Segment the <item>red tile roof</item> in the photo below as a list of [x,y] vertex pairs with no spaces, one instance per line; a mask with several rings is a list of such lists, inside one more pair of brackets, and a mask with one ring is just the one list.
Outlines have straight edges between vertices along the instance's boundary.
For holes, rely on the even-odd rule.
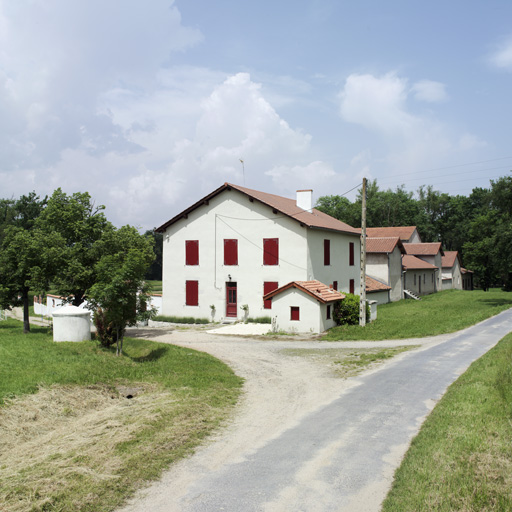
[[441,242],[435,242],[431,243],[403,243],[407,255],[424,256],[435,256],[440,252],[442,256],[444,253],[441,246]]
[[391,287],[369,276],[366,276],[366,292],[373,292],[385,290],[391,290]]
[[464,274],[469,273],[473,274],[474,272],[472,271],[461,267],[461,273]]
[[450,268],[454,266],[455,262],[458,257],[458,251],[444,251],[444,256],[442,256],[442,267],[445,268]]
[[411,255],[402,255],[402,265],[406,270],[413,269],[437,269],[437,267],[415,256]]
[[296,204],[296,200],[250,189],[229,183],[226,183],[165,223],[155,231],[162,232],[168,227],[182,218],[186,218],[189,213],[202,205],[207,204],[210,199],[227,190],[236,190],[241,193],[270,207],[277,212],[289,217],[306,226],[312,228],[317,228],[331,230],[356,235],[360,235],[360,229],[351,227],[349,225],[313,208],[311,212],[299,208]]
[[395,248],[398,245],[401,253],[404,254],[405,252],[403,245],[398,236],[394,237],[366,238],[366,253],[391,253]]
[[310,281],[293,281],[275,290],[264,295],[263,299],[265,300],[269,299],[282,292],[291,288],[296,288],[313,297],[322,303],[332,302],[344,299],[345,295],[316,280]]
[[406,242],[410,239],[414,232],[417,226],[396,226],[394,227],[382,227],[366,228],[366,233],[368,237],[399,237],[402,242]]

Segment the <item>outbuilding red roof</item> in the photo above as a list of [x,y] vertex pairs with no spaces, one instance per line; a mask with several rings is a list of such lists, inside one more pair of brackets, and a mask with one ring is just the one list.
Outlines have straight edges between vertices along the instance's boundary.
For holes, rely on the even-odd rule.
[[444,256],[442,256],[442,267],[445,268],[449,268],[453,267],[458,256],[458,251],[444,251]]
[[440,252],[443,256],[444,254],[441,246],[441,242],[434,242],[430,243],[403,243],[407,255],[422,256],[435,256]]
[[355,228],[328,215],[314,208],[310,211],[304,210],[297,206],[295,199],[291,199],[276,195],[250,189],[229,183],[226,183],[165,223],[155,230],[162,233],[165,229],[179,220],[186,217],[189,213],[203,205],[208,204],[209,200],[221,193],[227,190],[235,190],[245,195],[252,200],[256,200],[270,207],[275,213],[279,213],[291,218],[304,225],[311,228],[317,228],[331,230],[356,235],[360,235],[360,229]]
[[391,290],[391,287],[380,281],[369,276],[366,276],[366,292],[374,292],[386,290]]
[[366,239],[366,253],[384,253],[388,254],[392,252],[398,246],[402,254],[404,254],[405,250],[401,241],[398,236],[395,237],[386,237],[370,238],[370,237]]
[[437,267],[413,255],[402,255],[402,265],[406,270],[413,269],[429,269],[427,270],[437,269]]
[[399,237],[402,242],[410,240],[411,237],[416,229],[416,226],[395,226],[393,227],[380,227],[366,228],[366,233],[368,237]]
[[296,288],[313,297],[322,303],[332,302],[344,299],[345,295],[316,280],[312,280],[310,281],[293,281],[264,295],[263,299],[265,300],[269,299],[282,292],[291,288]]

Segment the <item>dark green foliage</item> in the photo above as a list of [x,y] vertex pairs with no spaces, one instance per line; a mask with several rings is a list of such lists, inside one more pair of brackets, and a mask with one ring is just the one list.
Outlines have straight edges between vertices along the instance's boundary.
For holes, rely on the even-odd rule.
[[117,333],[114,329],[112,323],[108,319],[105,313],[102,308],[97,308],[94,314],[94,321],[96,329],[96,337],[102,346],[109,347],[117,343],[118,339],[117,337]]
[[153,320],[163,322],[175,323],[190,324],[207,324],[211,321],[205,318],[185,317],[172,316],[162,315],[158,315],[153,318]]
[[154,240],[154,244],[155,260],[151,265],[147,273],[146,278],[147,280],[160,281],[162,280],[162,266],[163,244],[163,233],[158,233],[154,230],[149,230],[145,232],[144,236]]
[[251,318],[253,317],[248,317],[246,321],[248,323],[252,323],[271,324],[272,322],[272,320],[270,316],[262,316],[264,317],[259,317]]
[[[360,297],[361,296],[348,293],[346,293],[344,299],[335,303],[333,310],[333,319],[336,321],[337,325],[359,325]],[[370,308],[367,302],[366,307],[366,315],[367,321],[370,317]]]

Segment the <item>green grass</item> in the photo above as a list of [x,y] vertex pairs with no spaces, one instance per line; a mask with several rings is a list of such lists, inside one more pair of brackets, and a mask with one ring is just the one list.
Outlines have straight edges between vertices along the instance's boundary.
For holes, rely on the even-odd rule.
[[[176,460],[188,454],[227,417],[238,398],[242,382],[226,365],[206,354],[189,349],[138,339],[125,339],[125,354],[121,357],[93,342],[71,343],[54,343],[44,328],[33,326],[31,334],[23,335],[21,323],[14,320],[0,321],[0,500],[8,510],[19,511],[45,510],[88,511],[113,511],[147,480],[157,478],[163,469]],[[141,390],[140,397],[129,400],[115,392],[125,386]],[[51,429],[39,440],[47,415]],[[23,459],[24,445],[37,443],[26,450],[30,457]],[[62,435],[52,440],[59,428],[63,429]],[[52,450],[52,442],[60,447]],[[24,440],[25,433],[34,432]],[[63,439],[64,445],[58,445],[59,439]],[[73,446],[73,436],[78,437]]]
[[414,440],[402,464],[396,473],[393,486],[382,508],[382,512],[415,511],[492,511],[509,512],[512,507],[512,334],[509,334],[493,349],[477,361],[452,385],[427,419],[418,435]]
[[160,280],[148,280],[147,283],[149,283],[151,287],[151,293],[155,293],[160,294],[162,293],[162,281]]
[[172,316],[162,315],[156,315],[153,320],[163,322],[175,323],[190,324],[207,324],[211,321],[205,318],[185,317]]
[[370,340],[399,339],[432,336],[456,331],[475,324],[492,316],[512,306],[512,294],[498,289],[493,289],[487,292],[477,291],[447,290],[423,297],[421,301],[404,300],[379,306],[377,320],[363,327],[357,326],[341,326],[330,329],[323,339],[332,341],[339,340]]

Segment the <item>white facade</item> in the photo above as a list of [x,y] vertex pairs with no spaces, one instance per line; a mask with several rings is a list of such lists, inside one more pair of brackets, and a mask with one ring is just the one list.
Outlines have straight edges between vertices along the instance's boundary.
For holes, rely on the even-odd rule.
[[389,297],[390,302],[397,301],[403,298],[402,260],[402,254],[397,244],[391,253],[367,253],[366,262],[366,274],[390,286]]
[[404,280],[405,281],[404,288],[411,291],[420,296],[437,292],[438,290],[437,286],[436,269],[420,268],[422,269],[407,269]]
[[[328,285],[337,283],[338,290],[349,292],[352,279],[355,293],[359,293],[359,275],[360,243],[358,235],[326,229],[311,228],[264,203],[247,196],[234,188],[226,188],[216,195],[210,196],[176,220],[159,229],[164,233],[163,252],[163,285],[162,314],[212,319],[211,305],[215,307],[214,321],[222,321],[226,316],[233,316],[233,310],[227,315],[228,303],[233,301],[228,288],[236,286],[234,317],[243,318],[245,313],[240,306],[248,305],[248,317],[274,316],[274,309],[265,309],[263,301],[264,283],[276,283],[278,287],[297,280],[306,281],[316,279]],[[265,239],[278,239],[278,265],[264,265],[263,245]],[[237,265],[226,265],[224,259],[224,240],[236,240],[237,252]],[[197,242],[198,252],[197,264],[187,264],[186,247],[187,241]],[[187,305],[187,286],[197,289],[197,305]],[[324,265],[324,240],[330,240],[330,265]],[[354,265],[349,265],[349,244],[354,243]]]
[[[321,333],[336,325],[332,318],[333,314],[334,303],[328,304],[323,304],[313,297],[296,288],[290,288],[273,297],[272,302],[272,316],[276,322],[276,329],[291,332],[306,332]],[[298,308],[299,320],[293,320],[292,318],[292,308]],[[330,319],[327,318],[328,307],[330,312]]]

